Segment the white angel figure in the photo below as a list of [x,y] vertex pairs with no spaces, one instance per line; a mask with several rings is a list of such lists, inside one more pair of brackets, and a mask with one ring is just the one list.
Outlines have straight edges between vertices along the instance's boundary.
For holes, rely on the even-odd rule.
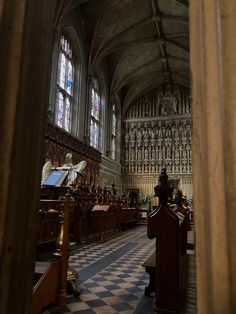
[[84,160],[79,163],[75,165],[73,165],[72,160],[72,155],[71,153],[67,153],[65,157],[65,163],[60,167],[53,167],[51,161],[46,162],[44,166],[43,165],[42,176],[42,181],[40,182],[44,182],[52,172],[54,170],[63,170],[68,171],[67,181],[67,185],[71,185],[74,184],[76,177],[79,175],[83,176],[83,172],[87,164],[88,163]]

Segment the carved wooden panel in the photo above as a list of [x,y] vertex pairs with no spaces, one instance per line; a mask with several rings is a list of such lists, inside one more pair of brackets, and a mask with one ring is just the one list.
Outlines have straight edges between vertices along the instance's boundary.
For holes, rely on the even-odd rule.
[[87,164],[85,172],[85,177],[80,179],[81,183],[90,185],[93,184],[97,185],[99,178],[99,165],[101,161],[101,153],[92,147],[81,141],[76,138],[62,129],[50,123],[47,124],[45,139],[45,149],[46,153],[45,159],[52,161],[53,165],[63,165],[66,153],[70,152],[73,156],[73,162],[74,164],[78,163],[82,160],[86,160]]

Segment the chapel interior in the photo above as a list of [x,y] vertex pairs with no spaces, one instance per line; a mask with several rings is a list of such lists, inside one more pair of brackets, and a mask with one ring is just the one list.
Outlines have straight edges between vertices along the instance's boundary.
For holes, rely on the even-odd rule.
[[225,0],[68,0],[1,0],[0,5],[0,92],[2,103],[0,107],[1,154],[0,208],[0,313],[62,314],[169,313],[175,314],[205,313],[230,314],[236,312],[236,264],[235,235],[236,140],[236,57],[235,52],[236,4]]

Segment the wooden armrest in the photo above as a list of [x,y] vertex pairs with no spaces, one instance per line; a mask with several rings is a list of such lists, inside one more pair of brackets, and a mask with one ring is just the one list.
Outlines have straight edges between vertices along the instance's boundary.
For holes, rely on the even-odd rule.
[[156,265],[156,251],[154,251],[147,259],[142,265],[144,267],[155,267]]

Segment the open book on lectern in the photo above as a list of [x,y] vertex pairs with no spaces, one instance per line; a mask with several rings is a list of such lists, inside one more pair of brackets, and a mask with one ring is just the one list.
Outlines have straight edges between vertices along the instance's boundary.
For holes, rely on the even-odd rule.
[[55,170],[51,172],[51,173],[47,178],[47,179],[42,182],[42,185],[51,186],[53,186],[60,187],[64,181],[67,177],[69,172],[65,170]]

